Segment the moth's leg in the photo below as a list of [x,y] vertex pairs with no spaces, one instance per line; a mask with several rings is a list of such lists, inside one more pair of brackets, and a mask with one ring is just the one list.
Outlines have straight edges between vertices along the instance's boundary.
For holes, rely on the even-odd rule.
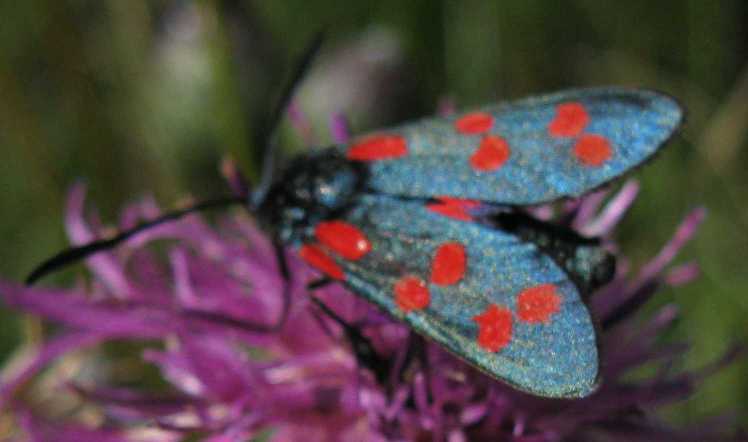
[[[322,277],[321,278],[312,280],[307,283],[306,289],[310,296],[310,298],[317,306],[321,301],[312,294],[313,291],[325,287],[333,282],[330,278]],[[315,312],[314,316],[325,333],[333,340],[336,338],[331,330],[323,319],[321,315]],[[329,317],[340,324],[342,318]],[[347,327],[353,327],[349,324],[345,323],[345,325],[341,325],[344,329]],[[326,314],[326,310],[319,308],[319,310],[322,314]]]
[[307,285],[307,291],[311,292],[318,289],[322,288],[331,284],[335,281],[327,277],[324,277],[310,281]]
[[[319,309],[325,315],[340,326],[343,331],[345,336],[349,343],[356,358],[360,365],[369,369],[373,372],[378,382],[382,383],[386,381],[388,377],[390,369],[388,362],[377,353],[370,339],[363,335],[359,327],[349,323],[341,317],[319,298],[313,295],[309,298]],[[318,288],[326,285],[333,281],[315,280],[310,283],[309,286]]]
[[[335,341],[336,337],[328,325],[323,319],[322,315],[326,316],[341,327],[345,332],[347,340],[348,338],[349,332],[347,331],[356,329],[356,327],[345,320],[334,312],[325,304],[318,297],[314,296],[312,292],[325,287],[335,282],[327,277],[320,277],[322,278],[312,280],[308,282],[306,288],[311,300],[317,307],[321,315],[315,312],[315,316],[324,332],[332,339]],[[351,342],[351,347],[355,349],[355,344]]]
[[410,379],[411,370],[413,366],[413,362],[414,356],[418,353],[415,342],[417,335],[410,330],[405,340],[405,345],[396,353],[389,376],[389,384],[390,388],[393,388],[399,384],[404,379]]
[[273,242],[278,268],[279,271],[283,280],[282,301],[282,308],[276,326],[279,329],[285,324],[290,310],[291,296],[292,280],[284,247],[278,240]]
[[410,333],[410,338],[409,342],[415,353],[414,358],[418,360],[418,364],[423,374],[426,392],[428,401],[431,402],[433,399],[431,380],[431,372],[428,351],[428,344],[422,336],[412,331]]

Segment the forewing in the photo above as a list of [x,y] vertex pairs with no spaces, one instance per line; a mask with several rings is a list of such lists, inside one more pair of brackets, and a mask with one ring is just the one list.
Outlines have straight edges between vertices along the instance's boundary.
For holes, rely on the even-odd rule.
[[501,231],[446,217],[427,209],[418,201],[405,201],[382,195],[365,195],[351,211],[339,219],[323,222],[310,229],[300,255],[328,275],[343,281],[354,291],[489,374],[522,390],[549,397],[582,397],[592,392],[596,384],[598,369],[598,357],[594,328],[587,309],[569,278],[554,262],[535,247]]
[[338,147],[351,160],[369,163],[369,186],[376,191],[387,194],[421,197],[449,196],[508,204],[534,204],[566,197],[576,197],[617,177],[646,160],[664,143],[679,126],[683,117],[682,109],[672,98],[652,91],[620,88],[599,88],[574,90],[492,106],[452,117],[427,119],[357,138],[348,145]]

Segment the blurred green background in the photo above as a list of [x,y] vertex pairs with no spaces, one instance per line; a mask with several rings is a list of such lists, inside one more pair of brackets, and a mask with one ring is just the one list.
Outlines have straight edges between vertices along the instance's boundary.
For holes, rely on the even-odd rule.
[[[85,1],[26,0],[0,2],[0,238],[0,276],[20,281],[34,264],[67,244],[61,223],[67,188],[78,178],[88,183],[89,198],[106,222],[115,221],[118,207],[140,195],[152,194],[167,207],[186,195],[205,197],[226,192],[217,168],[221,158],[230,153],[250,176],[256,172],[255,132],[291,61],[315,31],[325,24],[330,34],[323,54],[300,91],[300,107],[310,115],[313,136],[320,143],[329,142],[325,120],[331,112],[346,112],[357,132],[434,113],[440,100],[451,97],[460,108],[572,86],[617,84],[653,87],[677,96],[690,111],[686,128],[656,160],[634,174],[642,183],[642,193],[618,234],[624,251],[637,266],[656,253],[688,209],[704,204],[710,213],[696,240],[683,251],[677,262],[699,261],[704,276],[695,284],[662,292],[653,304],[675,301],[682,309],[681,319],[670,339],[688,339],[694,346],[680,368],[698,368],[719,357],[728,345],[748,337],[748,273],[748,209],[746,205],[748,122],[748,3],[740,0],[714,2],[694,1],[488,1],[241,1],[209,2],[117,0]],[[678,423],[732,409],[748,422],[748,359],[744,359],[708,379],[691,400],[667,412]],[[5,308],[0,313],[0,356],[6,358],[22,338],[23,321]],[[286,125],[280,135],[287,149],[303,149],[305,142]],[[71,272],[56,280],[71,280]]]

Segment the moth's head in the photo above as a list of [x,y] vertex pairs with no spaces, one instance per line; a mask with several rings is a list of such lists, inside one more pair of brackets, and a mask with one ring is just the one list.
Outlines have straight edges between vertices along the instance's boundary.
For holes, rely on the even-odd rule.
[[293,161],[278,175],[266,197],[257,208],[256,212],[264,224],[284,241],[294,240],[291,236],[326,219],[330,219],[349,208],[364,187],[368,175],[365,167],[360,163],[350,161],[333,149],[328,149],[298,157]]

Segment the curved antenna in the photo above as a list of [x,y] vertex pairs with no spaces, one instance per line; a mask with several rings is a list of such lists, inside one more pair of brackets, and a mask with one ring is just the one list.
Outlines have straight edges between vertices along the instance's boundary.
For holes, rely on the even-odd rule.
[[168,222],[176,220],[190,213],[245,203],[245,198],[237,196],[232,196],[205,201],[180,210],[172,211],[152,220],[140,224],[130,229],[123,231],[111,238],[94,241],[83,245],[66,249],[49,258],[37,266],[27,277],[25,281],[26,285],[32,285],[42,277],[82,260],[98,252],[114,247],[140,232],[149,228]]
[[261,177],[257,186],[250,196],[250,209],[255,209],[263,202],[272,183],[276,152],[277,129],[293,97],[296,90],[319,52],[325,37],[325,31],[318,31],[304,50],[293,69],[291,78],[284,88],[270,115],[266,125],[261,129],[259,138],[263,151]]

